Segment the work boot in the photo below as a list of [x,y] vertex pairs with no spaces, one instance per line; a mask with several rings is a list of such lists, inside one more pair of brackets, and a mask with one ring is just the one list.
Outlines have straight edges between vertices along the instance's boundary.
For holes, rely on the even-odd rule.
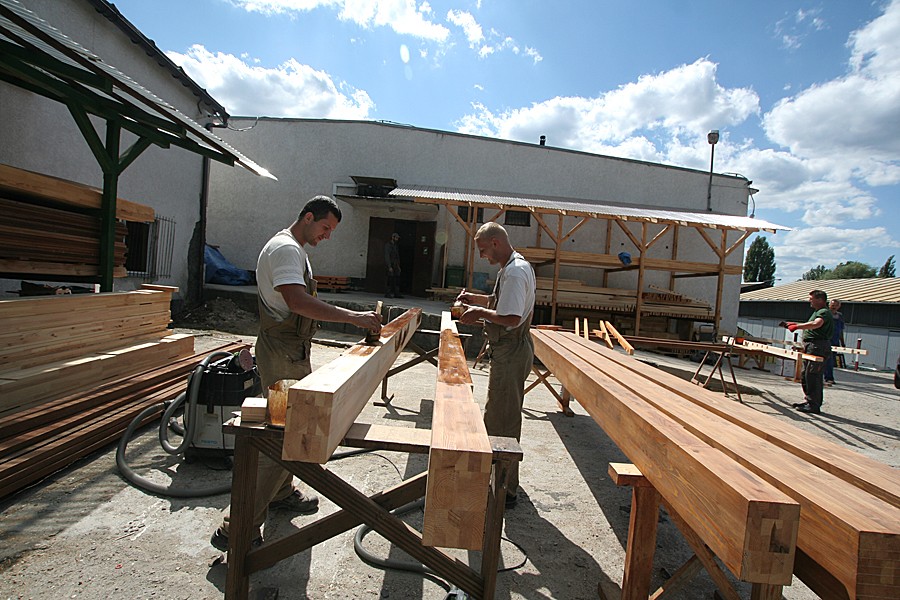
[[269,504],[269,509],[280,510],[285,510],[301,514],[310,514],[317,511],[319,502],[318,497],[312,494],[307,495],[295,488],[290,495],[280,500],[275,500]]
[[[210,543],[213,547],[222,552],[228,552],[228,536],[220,526],[214,533],[210,539]],[[251,548],[259,547],[262,543],[262,536],[258,535],[251,543]]]

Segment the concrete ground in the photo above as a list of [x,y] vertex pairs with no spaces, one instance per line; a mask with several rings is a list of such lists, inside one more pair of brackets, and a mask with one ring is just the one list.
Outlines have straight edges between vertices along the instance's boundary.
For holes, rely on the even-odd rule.
[[[0,598],[213,599],[224,595],[225,567],[214,563],[219,554],[207,542],[229,500],[227,494],[195,499],[175,499],[147,494],[122,480],[115,467],[115,448],[110,447],[1,503],[0,512]],[[551,394],[541,385],[525,397],[520,503],[506,514],[497,599],[596,599],[598,582],[610,587],[621,581],[630,501],[630,490],[615,488],[606,473],[608,463],[627,459],[576,402],[574,418],[561,415]],[[900,467],[900,390],[894,389],[889,374],[837,370],[837,386],[826,390],[825,415],[808,416],[789,407],[801,397],[799,385],[781,378],[777,363],[773,372],[736,370],[747,405],[893,466]],[[352,530],[253,576],[251,589],[261,598],[297,599],[446,598],[451,584],[429,575],[370,567],[355,554]],[[391,406],[369,402],[359,421],[422,428],[429,428],[436,370],[425,362],[390,379]],[[367,494],[383,489],[426,469],[426,457],[378,451],[329,463],[329,468]],[[230,473],[185,463],[162,452],[153,426],[129,445],[128,459],[132,467],[158,481],[198,486],[227,482]],[[654,584],[658,585],[691,554],[673,524],[662,514],[657,545]],[[271,540],[337,508],[324,499],[317,516],[270,515],[264,534]],[[323,331],[313,350],[314,367],[334,359],[355,336]],[[690,376],[697,363],[639,351],[640,359]],[[362,542],[369,552],[396,561],[409,561],[406,555],[373,533]],[[678,599],[712,598],[713,585],[703,572]],[[253,339],[228,333],[195,330],[197,349],[210,348],[225,339]],[[783,593],[788,600],[811,600],[816,597],[798,581]],[[472,371],[477,400],[484,402],[488,370]],[[415,528],[421,525],[421,511],[404,517]],[[740,585],[742,597],[749,597],[748,586]]]

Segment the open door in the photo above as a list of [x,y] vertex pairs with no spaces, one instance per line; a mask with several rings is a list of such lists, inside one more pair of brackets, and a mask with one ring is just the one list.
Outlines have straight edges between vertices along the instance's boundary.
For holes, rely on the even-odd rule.
[[401,267],[400,288],[402,294],[422,297],[426,296],[426,289],[430,287],[433,269],[434,237],[437,223],[374,217],[370,218],[365,291],[382,294],[386,291],[387,279],[384,249],[394,232],[400,234],[399,247]]

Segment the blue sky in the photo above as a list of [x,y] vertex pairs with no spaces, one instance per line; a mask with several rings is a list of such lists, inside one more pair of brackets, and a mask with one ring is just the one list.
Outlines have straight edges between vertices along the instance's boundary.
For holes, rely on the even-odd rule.
[[544,134],[550,146],[709,170],[708,130],[719,129],[714,171],[740,173],[753,181],[757,217],[794,228],[766,237],[775,250],[780,282],[794,281],[814,266],[856,260],[880,268],[891,254],[900,258],[900,0],[756,0],[751,3],[715,0],[163,0],[117,0],[119,10],[234,115],[379,120],[535,143]]

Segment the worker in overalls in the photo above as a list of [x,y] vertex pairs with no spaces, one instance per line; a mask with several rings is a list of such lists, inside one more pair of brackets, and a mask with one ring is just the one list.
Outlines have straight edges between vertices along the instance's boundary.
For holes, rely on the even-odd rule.
[[[308,201],[293,224],[272,237],[260,252],[256,274],[257,278],[260,328],[255,348],[257,366],[264,391],[281,379],[301,379],[312,371],[310,359],[311,341],[318,327],[317,321],[343,322],[380,332],[381,318],[373,311],[353,311],[326,303],[317,298],[316,287],[305,246],[317,246],[319,242],[329,239],[341,219],[341,212],[334,200],[326,196],[317,196]],[[259,530],[265,521],[270,508],[288,510],[301,515],[317,511],[319,499],[294,487],[292,475],[266,455],[260,453],[256,490],[253,523]],[[222,524],[212,536],[211,545],[222,551],[227,551],[228,542],[229,512],[226,508]],[[254,544],[261,543],[261,535],[254,540]]]
[[[463,290],[456,299],[468,307],[459,320],[462,324],[473,324],[480,319],[484,319],[486,336],[490,347],[490,370],[484,420],[488,435],[512,437],[520,441],[522,424],[521,411],[524,399],[525,381],[531,370],[534,354],[533,343],[529,332],[535,299],[535,276],[531,265],[511,246],[507,232],[500,224],[489,222],[480,227],[474,238],[481,257],[493,265],[501,265],[492,294],[488,295],[473,293]],[[505,507],[512,508],[516,504],[518,485],[518,461],[511,466]]]

